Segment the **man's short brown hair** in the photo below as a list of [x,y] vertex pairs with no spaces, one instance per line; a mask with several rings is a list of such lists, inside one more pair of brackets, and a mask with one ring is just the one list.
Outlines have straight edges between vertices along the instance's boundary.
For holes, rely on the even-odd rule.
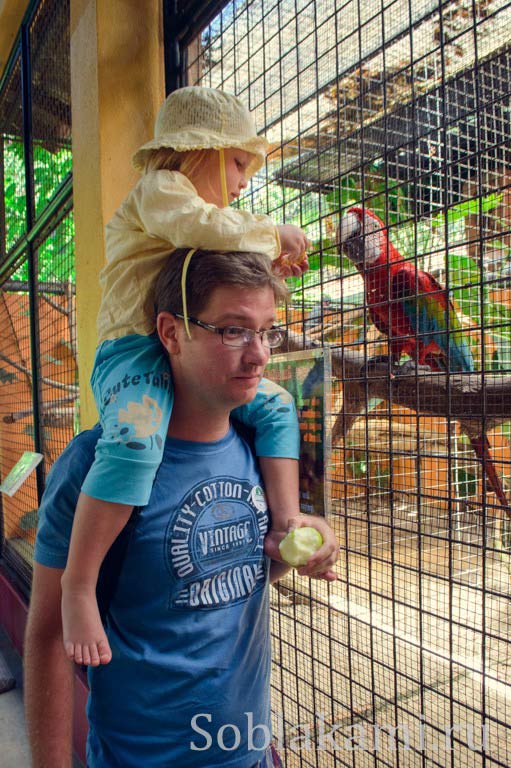
[[[277,304],[288,298],[288,290],[283,280],[272,273],[270,258],[264,254],[253,252],[220,252],[208,250],[195,250],[189,263],[186,278],[186,287],[187,307],[189,316],[196,316],[206,307],[213,292],[217,287],[232,286],[260,289],[268,287],[272,290]],[[156,314],[163,311],[174,313],[183,313],[183,304],[181,284],[183,265],[190,248],[174,250],[169,256],[155,283],[154,300]]]

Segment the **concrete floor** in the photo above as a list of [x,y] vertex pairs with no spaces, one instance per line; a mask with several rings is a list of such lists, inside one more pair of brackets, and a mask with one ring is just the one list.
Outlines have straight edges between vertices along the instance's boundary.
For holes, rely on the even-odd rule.
[[[15,687],[4,693],[0,693],[0,768],[30,768],[31,764],[29,748],[24,716],[23,693],[23,676],[21,659],[12,646],[4,630],[0,626],[0,678],[5,678],[9,673],[16,681]],[[75,756],[73,760],[73,768],[82,768],[82,764]]]
[[22,667],[20,657],[13,649],[5,633],[0,628],[0,670],[3,678],[8,672],[16,679],[16,686],[9,691],[0,694],[0,741],[2,753],[1,760],[1,768],[30,768],[30,755],[24,717],[22,687]]

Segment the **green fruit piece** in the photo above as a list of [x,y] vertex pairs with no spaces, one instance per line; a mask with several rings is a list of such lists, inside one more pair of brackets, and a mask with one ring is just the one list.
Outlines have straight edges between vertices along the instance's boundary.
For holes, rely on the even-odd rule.
[[323,539],[321,535],[315,528],[309,527],[303,527],[294,529],[288,533],[284,539],[279,543],[279,550],[284,561],[293,567],[297,567],[305,565],[309,559],[323,544]]

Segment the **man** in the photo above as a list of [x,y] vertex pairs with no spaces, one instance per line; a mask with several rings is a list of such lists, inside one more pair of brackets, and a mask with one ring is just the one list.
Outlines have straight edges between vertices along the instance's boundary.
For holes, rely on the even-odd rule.
[[[268,582],[280,578],[288,568],[264,555],[264,539],[268,526],[268,512],[257,465],[249,446],[230,425],[230,410],[253,399],[269,355],[269,347],[279,341],[279,331],[272,328],[275,318],[275,300],[284,297],[284,285],[272,274],[270,261],[261,254],[196,252],[189,266],[186,286],[190,339],[184,326],[181,280],[185,251],[174,251],[156,284],[158,337],[170,356],[175,398],[164,456],[148,505],[137,513],[108,609],[107,634],[114,655],[109,665],[90,669],[88,764],[89,768],[164,768],[168,766],[245,768],[279,765],[269,745],[270,733],[269,679],[270,657]],[[35,768],[69,768],[71,761],[72,667],[63,650],[60,611],[60,579],[66,562],[73,512],[83,478],[93,460],[98,428],[79,434],[53,467],[41,509],[25,653],[26,714]],[[338,552],[334,536],[325,522],[322,530],[324,544],[303,571],[332,580]]]

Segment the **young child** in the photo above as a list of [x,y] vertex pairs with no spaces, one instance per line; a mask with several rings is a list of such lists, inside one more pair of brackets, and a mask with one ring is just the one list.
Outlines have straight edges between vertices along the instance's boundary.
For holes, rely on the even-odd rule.
[[[95,591],[99,569],[104,556],[128,520],[134,507],[147,504],[161,459],[173,401],[169,363],[155,334],[152,286],[170,252],[178,247],[201,248],[266,252],[274,261],[274,268],[280,275],[300,274],[308,267],[305,252],[308,242],[302,230],[292,225],[275,226],[269,217],[227,207],[239,195],[254,172],[263,165],[269,144],[257,134],[250,113],[235,96],[204,87],[186,87],[173,92],[160,108],[155,127],[155,138],[137,150],[132,162],[143,175],[106,227],[106,265],[100,276],[103,293],[98,319],[99,342],[91,380],[103,430],[96,449],[96,459],[83,485],[76,510],[67,566],[62,579],[62,609],[64,642],[67,655],[79,663],[96,665],[110,661],[111,651],[100,619]],[[255,441],[272,515],[272,531],[267,538],[272,555],[290,520],[298,514],[298,469],[299,435],[294,402],[285,390],[263,378],[255,400],[233,414],[255,428]],[[183,301],[186,296],[186,266],[183,270]]]

